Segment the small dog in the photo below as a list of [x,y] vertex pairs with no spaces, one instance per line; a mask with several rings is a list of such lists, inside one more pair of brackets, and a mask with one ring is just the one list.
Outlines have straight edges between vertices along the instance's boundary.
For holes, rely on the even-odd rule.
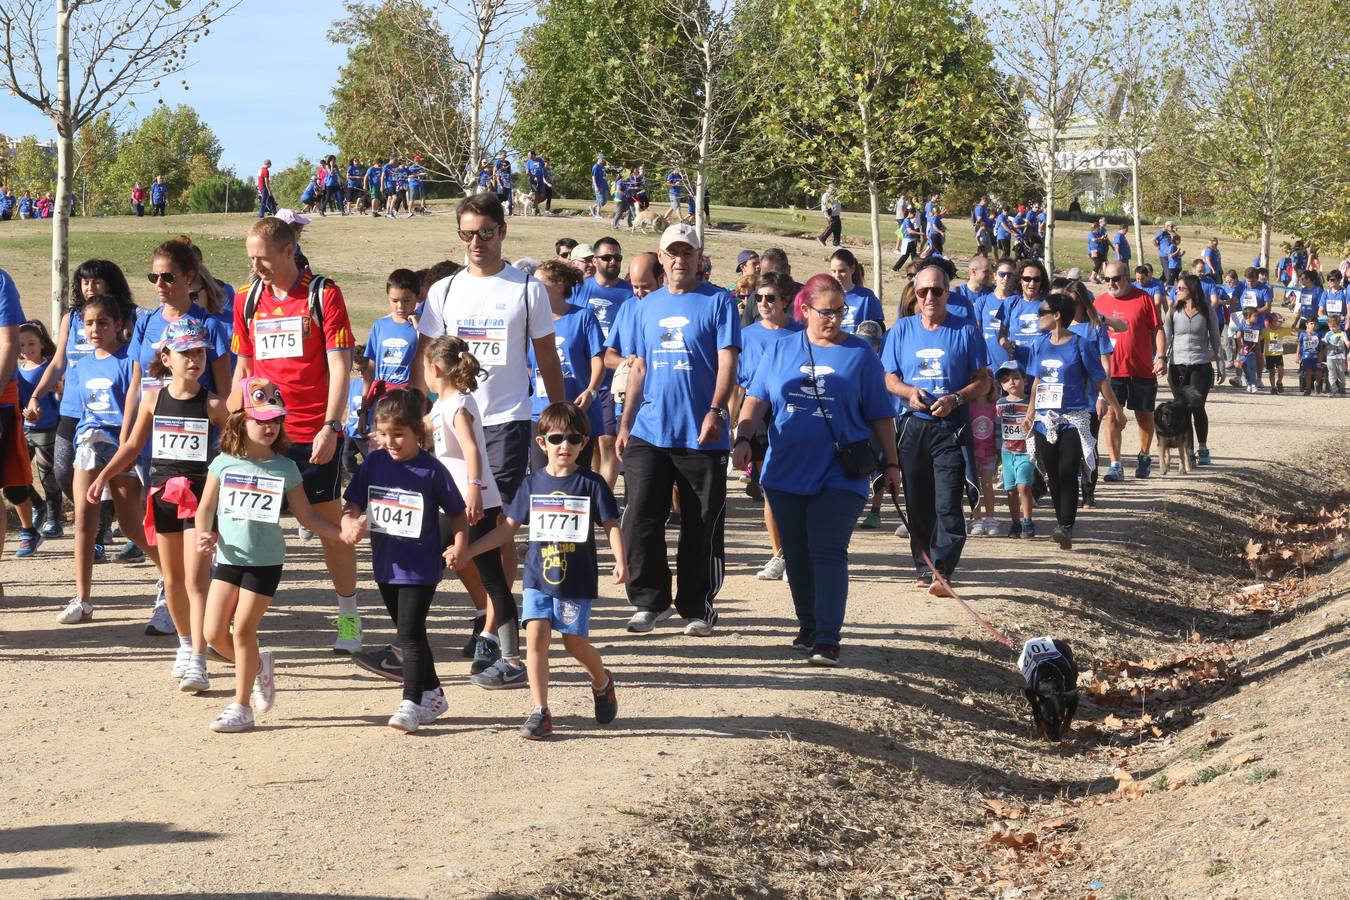
[[1159,442],[1159,453],[1162,475],[1169,474],[1171,451],[1177,450],[1180,473],[1184,475],[1190,473],[1190,458],[1194,450],[1193,430],[1192,426],[1193,410],[1201,407],[1204,401],[1200,393],[1192,387],[1181,387],[1175,398],[1158,405],[1154,412],[1155,427]]
[[655,232],[660,233],[664,232],[668,226],[667,218],[650,206],[636,214],[631,230],[647,233]]
[[1026,682],[1025,695],[1030,704],[1037,733],[1045,741],[1058,742],[1069,732],[1078,706],[1078,673],[1069,642],[1048,637],[1042,637],[1027,641],[1017,662]]
[[541,198],[533,192],[516,191],[516,201],[520,206],[524,215],[529,216],[540,216],[539,202]]

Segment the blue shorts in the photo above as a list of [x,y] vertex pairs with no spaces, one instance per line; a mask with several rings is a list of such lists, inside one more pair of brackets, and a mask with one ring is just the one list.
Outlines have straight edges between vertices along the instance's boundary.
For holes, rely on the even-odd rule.
[[521,621],[526,622],[533,620],[549,620],[553,630],[565,635],[588,637],[592,602],[587,600],[569,600],[554,598],[535,589],[525,588],[522,595],[523,607]]
[[602,390],[596,401],[599,406],[602,419],[602,430],[599,435],[606,436],[617,436],[618,416],[616,410],[616,401],[612,392],[608,390]]
[[606,204],[608,199],[606,191],[595,191],[594,195],[596,204],[602,206]]
[[1032,486],[1034,479],[1034,465],[1029,454],[1025,453],[1018,453],[1003,449],[1001,453],[1004,487],[1005,491],[1013,491],[1019,486]]

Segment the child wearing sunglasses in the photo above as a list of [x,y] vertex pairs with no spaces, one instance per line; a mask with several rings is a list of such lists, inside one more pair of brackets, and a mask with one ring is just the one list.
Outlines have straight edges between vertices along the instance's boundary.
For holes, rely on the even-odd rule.
[[[547,466],[528,474],[505,511],[504,522],[470,546],[468,553],[477,556],[511,541],[522,525],[529,525],[530,541],[525,565],[522,619],[527,631],[527,666],[533,709],[519,731],[520,737],[536,741],[552,734],[552,717],[548,706],[549,644],[554,630],[561,632],[565,649],[586,668],[591,680],[595,720],[602,725],[614,721],[618,708],[613,679],[588,637],[591,608],[598,594],[598,565],[593,528],[596,522],[606,529],[614,558],[613,583],[622,585],[627,577],[617,502],[603,479],[578,465],[577,459],[589,438],[587,415],[571,403],[559,402],[548,406],[538,419],[536,443],[547,455]],[[446,551],[446,562],[454,568],[462,557],[454,547]]]

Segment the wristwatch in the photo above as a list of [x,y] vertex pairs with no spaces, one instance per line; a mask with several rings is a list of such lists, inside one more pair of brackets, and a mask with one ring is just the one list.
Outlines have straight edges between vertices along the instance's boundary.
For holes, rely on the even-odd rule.
[[714,413],[724,420],[727,420],[729,416],[728,411],[725,407],[713,406],[709,408],[709,412]]
[[334,433],[341,434],[343,430],[343,423],[338,420],[329,420],[324,423],[325,427],[330,428]]
[[477,486],[481,489],[486,489],[487,486],[485,482],[479,479],[470,479],[467,483],[473,486]]

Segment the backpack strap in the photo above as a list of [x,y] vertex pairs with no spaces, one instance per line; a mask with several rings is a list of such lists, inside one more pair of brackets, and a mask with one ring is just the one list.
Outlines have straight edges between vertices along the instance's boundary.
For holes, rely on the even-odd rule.
[[[313,275],[309,287],[309,313],[322,329],[323,317],[323,292],[330,282],[325,276]],[[259,303],[263,283],[261,279],[255,278],[251,284],[244,304],[244,328],[249,331]]]

